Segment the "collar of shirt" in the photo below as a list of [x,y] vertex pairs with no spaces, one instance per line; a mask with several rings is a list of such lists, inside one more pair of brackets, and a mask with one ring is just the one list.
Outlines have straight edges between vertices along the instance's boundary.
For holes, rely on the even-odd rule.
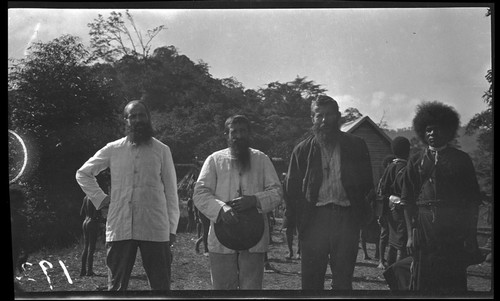
[[440,152],[449,146],[447,145],[445,145],[441,147],[438,147],[436,148],[429,145],[428,149],[431,156],[429,157],[434,158],[434,162],[436,165],[439,159],[439,152]]

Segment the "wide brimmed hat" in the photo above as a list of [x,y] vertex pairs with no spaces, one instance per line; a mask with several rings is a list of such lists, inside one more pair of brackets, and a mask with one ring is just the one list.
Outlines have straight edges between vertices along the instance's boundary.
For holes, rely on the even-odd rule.
[[261,239],[264,232],[264,219],[262,213],[259,213],[255,207],[241,212],[240,211],[237,215],[239,221],[235,224],[227,224],[221,221],[215,223],[214,228],[216,236],[220,243],[226,247],[233,250],[247,250],[256,245]]

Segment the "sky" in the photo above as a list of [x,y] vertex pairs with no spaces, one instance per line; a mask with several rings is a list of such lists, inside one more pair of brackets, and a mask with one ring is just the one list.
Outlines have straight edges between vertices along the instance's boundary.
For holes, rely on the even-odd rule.
[[[390,129],[410,127],[417,105],[423,101],[440,101],[456,108],[464,126],[475,114],[487,109],[481,95],[490,87],[485,78],[487,71],[492,68],[492,42],[491,17],[486,17],[487,5],[483,7],[358,8],[230,9],[129,9],[141,33],[160,25],[167,26],[152,42],[153,48],[174,45],[180,53],[195,62],[203,61],[209,65],[209,72],[215,78],[235,77],[247,89],[265,88],[271,82],[285,83],[304,76],[327,90],[326,94],[337,100],[341,111],[353,106],[375,122],[386,121]],[[58,9],[8,8],[8,58],[23,58],[27,47],[34,41],[47,42],[64,34],[79,36],[85,45],[89,46],[89,24],[100,14],[106,19],[111,11],[126,13],[124,8],[108,9],[94,9],[74,8]]]

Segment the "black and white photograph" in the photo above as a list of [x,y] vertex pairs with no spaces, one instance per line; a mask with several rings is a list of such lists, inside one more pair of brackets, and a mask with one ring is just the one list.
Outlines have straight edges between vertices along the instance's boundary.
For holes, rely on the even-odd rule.
[[8,1],[8,128],[10,236],[12,271],[9,292],[13,299],[131,298],[136,299],[245,298],[494,298],[493,260],[494,32],[494,2],[372,2],[350,1],[272,2],[254,1],[175,1],[78,3]]

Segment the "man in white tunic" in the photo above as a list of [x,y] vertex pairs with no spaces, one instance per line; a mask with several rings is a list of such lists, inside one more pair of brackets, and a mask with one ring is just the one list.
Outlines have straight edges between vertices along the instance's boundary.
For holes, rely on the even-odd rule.
[[[140,249],[143,264],[152,290],[170,290],[171,253],[170,246],[174,242],[180,214],[174,165],[169,147],[153,137],[149,111],[145,103],[138,101],[131,101],[124,107],[124,116],[127,128],[127,136],[106,145],[85,163],[76,173],[76,181],[98,210],[109,205],[106,228],[106,238],[108,277],[108,290],[126,290],[136,257],[137,249]],[[105,194],[96,181],[96,175],[107,168],[111,171],[111,196]]]
[[[242,115],[237,115],[226,119],[224,135],[227,139],[229,147],[211,154],[204,163],[194,190],[193,200],[195,205],[211,222],[208,239],[208,244],[211,276],[213,288],[217,290],[228,289],[262,289],[262,283],[264,271],[264,256],[268,249],[270,231],[264,231],[258,243],[246,250],[233,250],[221,244],[214,231],[214,223],[219,222],[230,224],[238,224],[238,215],[245,210],[255,208],[263,215],[264,229],[268,229],[268,221],[266,214],[271,211],[282,201],[282,187],[270,158],[262,152],[250,147],[250,136],[251,132],[249,119]],[[226,203],[231,202],[231,207]]]

